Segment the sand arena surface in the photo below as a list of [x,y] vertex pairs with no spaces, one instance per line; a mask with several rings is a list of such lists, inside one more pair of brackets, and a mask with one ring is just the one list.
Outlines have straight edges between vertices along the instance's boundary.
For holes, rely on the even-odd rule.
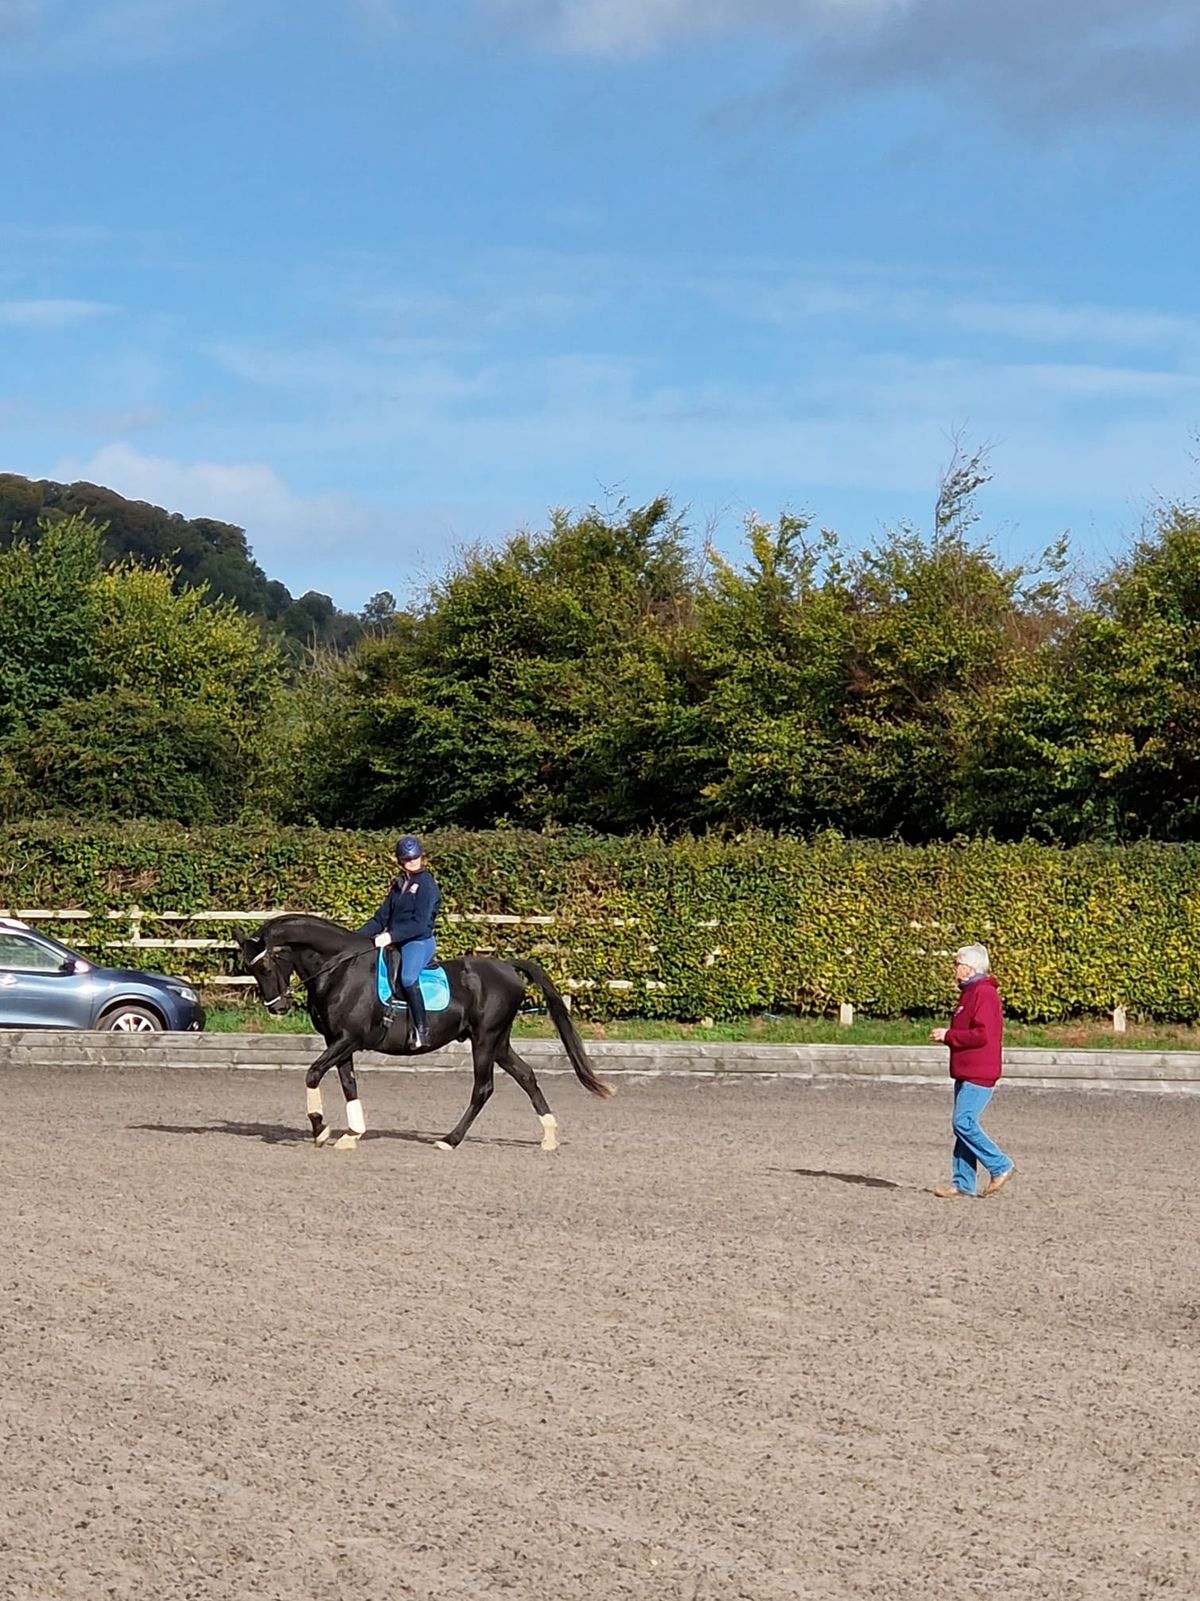
[[[446,1132],[466,1101],[465,1076],[362,1075],[370,1138],[353,1154],[306,1143],[301,1078],[292,1074],[5,1072],[6,1116],[0,1422],[0,1597],[86,1601],[278,1600],[720,1601],[868,1597],[894,1601],[1187,1597],[1200,1596],[1200,1215],[1191,1163],[1200,1142],[1200,1098],[1002,1090],[986,1122],[1023,1171],[989,1202],[938,1202],[919,1188],[947,1177],[949,1095],[931,1089],[809,1086],[794,1081],[622,1080],[617,1100],[597,1104],[565,1077],[545,1081],[566,1143],[547,1157],[526,1099],[506,1081],[459,1153],[438,1153],[413,1136]],[[340,1094],[330,1085],[326,1108],[344,1124]]]

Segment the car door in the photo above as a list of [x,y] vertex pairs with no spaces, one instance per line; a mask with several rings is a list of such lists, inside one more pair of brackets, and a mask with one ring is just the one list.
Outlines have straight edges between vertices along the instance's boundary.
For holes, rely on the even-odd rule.
[[92,1002],[92,983],[90,976],[64,970],[64,958],[61,952],[41,942],[31,934],[0,928],[0,1026],[81,1029],[89,1025]]

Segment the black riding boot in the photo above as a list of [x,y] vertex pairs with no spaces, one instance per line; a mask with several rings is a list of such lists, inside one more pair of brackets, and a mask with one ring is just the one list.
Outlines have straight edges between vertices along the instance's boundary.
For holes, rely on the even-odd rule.
[[403,992],[408,1006],[409,1020],[408,1048],[411,1052],[424,1048],[428,1043],[427,1019],[424,999],[418,983],[410,986],[405,986]]

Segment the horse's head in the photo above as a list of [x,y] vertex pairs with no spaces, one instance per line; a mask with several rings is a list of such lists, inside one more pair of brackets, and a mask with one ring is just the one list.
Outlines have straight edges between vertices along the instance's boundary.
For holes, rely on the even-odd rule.
[[270,945],[260,932],[238,941],[243,965],[247,973],[254,978],[261,999],[269,1012],[281,1016],[289,1012],[293,1006],[288,984],[293,970],[293,959],[290,947]]

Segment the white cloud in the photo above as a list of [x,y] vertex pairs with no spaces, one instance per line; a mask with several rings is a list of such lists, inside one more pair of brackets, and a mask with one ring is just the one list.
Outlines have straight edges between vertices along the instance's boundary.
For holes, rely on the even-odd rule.
[[400,0],[349,0],[350,8],[364,26],[373,34],[397,34],[402,30],[404,23]]
[[1091,305],[1063,306],[1041,303],[986,301],[952,301],[945,309],[946,320],[954,326],[991,336],[1049,345],[1103,345],[1111,348],[1180,350],[1200,348],[1200,322],[1167,315]]
[[319,345],[302,348],[281,348],[226,342],[213,347],[211,355],[221,368],[251,385],[281,390],[308,397],[371,405],[387,404],[403,410],[411,399],[421,406],[441,406],[499,396],[498,380],[486,364],[468,373],[445,359],[424,359],[408,350],[380,345]]
[[648,494],[667,486],[724,484],[731,494],[747,484],[773,489],[782,503],[828,491],[916,492],[929,484],[945,451],[945,432],[959,419],[968,419],[973,436],[1001,441],[997,464],[1005,489],[1093,503],[1108,496],[1142,493],[1172,471],[1176,482],[1185,468],[1190,420],[1200,399],[1200,384],[1169,375],[1083,367],[993,365],[983,362],[893,360],[876,356],[845,372],[810,375],[792,385],[707,383],[646,389],[632,383],[598,392],[593,374],[583,373],[573,389],[561,368],[552,405],[495,418],[464,420],[455,437],[473,468],[501,478],[513,461],[545,460],[572,500],[584,484],[629,476]]
[[[775,262],[736,260],[647,282],[634,262],[606,261],[603,275],[613,296],[636,295],[640,318],[690,305],[702,320],[715,303],[729,328],[771,329],[772,357],[758,379],[688,378],[665,374],[655,353],[594,355],[587,350],[588,299],[545,356],[499,336],[418,360],[402,341],[360,339],[349,346],[221,347],[220,365],[259,390],[276,391],[294,419],[275,435],[276,446],[295,455],[298,433],[310,426],[330,459],[355,459],[374,475],[384,460],[397,494],[427,497],[439,474],[472,498],[495,492],[511,503],[531,480],[542,484],[545,503],[585,499],[600,484],[632,476],[649,492],[697,483],[776,486],[782,500],[826,486],[846,490],[913,490],[928,483],[943,453],[945,431],[966,417],[981,436],[1004,440],[1004,482],[1022,488],[1029,461],[1044,492],[1088,501],[1161,480],[1171,461],[1186,469],[1188,431],[1200,406],[1200,325],[1146,308],[1012,300],[932,277],[847,264],[795,281]],[[514,276],[552,293],[557,277],[591,284],[591,263],[510,263]],[[1147,451],[1146,418],[1158,418],[1158,445]],[[1091,442],[1103,432],[1107,444],[1099,460]],[[504,300],[504,275],[496,271],[496,294]]]
[[[129,66],[201,56],[246,41],[267,27],[293,28],[295,9],[276,0],[251,0],[251,4],[238,4],[236,0],[0,0],[0,38],[9,48],[0,53],[0,69],[26,70],[33,59],[38,66],[74,69],[104,66]],[[411,0],[325,0],[322,9],[334,13],[328,26],[367,36],[373,43],[397,38],[412,21]]]
[[271,522],[283,519],[294,509],[295,500],[271,468],[257,463],[224,464],[204,461],[188,463],[142,453],[122,442],[103,447],[85,461],[63,461],[56,468],[56,477],[100,483],[129,497],[149,501],[188,516],[207,516],[244,525],[249,517],[265,515]]
[[452,547],[519,526],[521,501],[506,502],[491,494],[482,502],[454,492],[442,483],[437,493],[381,506],[344,494],[301,495],[292,490],[276,471],[262,462],[187,461],[143,453],[123,442],[97,449],[89,458],[60,459],[45,476],[60,482],[89,481],[190,517],[208,517],[244,528],[254,557],[270,577],[282,581],[296,596],[310,589],[331,595],[336,605],[358,611],[374,593],[387,588],[403,602],[443,571]]
[[52,331],[66,328],[107,316],[119,309],[106,303],[74,299],[0,300],[0,325],[39,331]]
[[1099,347],[1115,350],[1158,350],[1180,355],[1200,353],[1200,321],[1132,307],[1008,300],[996,296],[955,293],[953,286],[906,282],[903,275],[846,268],[836,278],[831,275],[761,283],[733,284],[723,292],[726,300],[739,296],[746,312],[776,325],[795,328],[805,323],[850,321],[870,319],[899,326],[954,329],[994,339],[1079,349]]
[[[548,507],[604,500],[608,486],[636,502],[665,491],[690,504],[700,521],[713,508],[754,502],[767,516],[790,505],[837,523],[840,497],[872,498],[882,519],[902,514],[895,508],[931,497],[950,428],[962,423],[972,439],[995,439],[996,496],[1076,507],[1075,515],[1111,520],[1162,494],[1187,492],[1189,440],[1200,401],[1200,381],[1186,375],[1083,364],[1022,363],[874,355],[799,374],[793,380],[656,382],[642,363],[563,358],[500,369],[507,403],[480,409],[442,391],[392,407],[352,386],[321,394],[322,415],[274,423],[254,435],[259,459],[239,458],[233,424],[208,440],[203,460],[145,452],[122,441],[56,464],[47,475],[59,480],[85,479],[188,515],[216,517],[243,526],[260,565],[296,592],[312,587],[355,609],[382,587],[400,595],[444,569],[453,544],[502,537],[519,525],[542,525]],[[266,459],[302,461],[307,449],[330,461],[355,493],[302,494]],[[1027,538],[1043,541],[1058,532],[1042,515]],[[848,538],[868,531],[842,524]]]
[[[260,564],[295,590],[313,586],[355,606],[380,587],[404,594],[423,560],[440,570],[451,542],[494,537],[545,518],[547,506],[602,500],[608,485],[636,501],[666,491],[699,508],[753,501],[767,514],[791,504],[838,522],[838,507],[871,497],[886,518],[910,496],[923,508],[955,424],[975,439],[996,439],[997,493],[1074,507],[1077,519],[1189,487],[1189,443],[1200,408],[1200,342],[1195,324],[1145,307],[1005,299],[1004,282],[841,262],[799,276],[778,261],[738,258],[647,274],[636,259],[553,256],[481,264],[499,308],[552,301],[565,284],[579,299],[544,345],[524,337],[523,321],[480,316],[468,341],[434,343],[434,330],[455,323],[462,296],[451,278],[428,300],[384,280],[341,303],[347,337],[336,339],[337,320],[317,317],[323,338],[210,346],[210,396],[180,413],[172,373],[104,366],[94,392],[73,388],[74,413],[43,418],[30,440],[53,440],[52,455],[21,444],[21,417],[5,427],[10,467],[26,472],[39,455],[51,477],[88,478],[191,516],[212,516],[244,527]],[[670,344],[644,334],[660,316],[701,326],[717,318],[743,353],[736,362],[669,356]],[[626,340],[610,331],[596,354],[594,300],[599,282],[630,314]],[[346,492],[307,494],[297,484],[334,484]],[[120,410],[145,418],[136,439]]]
[[102,0],[98,3],[79,4],[79,0],[0,0],[0,35],[4,34],[6,14],[10,19],[11,48],[0,60],[0,66],[20,70],[35,56],[40,66],[88,67],[132,64],[191,55],[227,41],[238,13],[231,0]]
[[18,39],[26,32],[36,20],[40,9],[39,0],[0,0],[0,38]]
[[832,23],[869,20],[906,6],[911,0],[480,0],[485,10],[502,23],[528,30],[556,49],[587,54],[640,53],[698,36],[763,29],[785,32],[820,31]]
[[963,5],[962,0],[916,0],[885,17],[876,29],[827,38],[806,59],[802,82],[805,93],[837,95],[848,91],[898,87],[928,91],[962,105],[982,104],[1015,132],[1076,125],[1116,125],[1132,120],[1170,124],[1195,121],[1198,107],[1193,87],[1200,64],[1200,12],[1191,0],[1054,0],[999,0],[988,6]]
[[87,459],[61,459],[50,474],[54,480],[96,482],[131,499],[143,500],[190,517],[207,517],[244,527],[257,559],[272,576],[289,575],[285,579],[293,589],[309,580],[293,576],[330,568],[329,559],[342,549],[349,533],[361,530],[368,513],[349,496],[326,494],[305,497],[294,493],[268,464],[249,462],[184,461],[142,453],[126,443],[114,443],[97,450]]
[[500,26],[517,30],[556,50],[592,56],[648,52],[719,34],[733,36],[768,30],[796,49],[796,107],[805,107],[852,92],[894,87],[922,89],[977,110],[981,106],[1019,132],[1030,125],[1117,124],[1131,119],[1169,123],[1195,121],[1200,110],[1194,87],[1200,64],[1200,8],[1186,0],[995,0],[987,6],[964,0],[476,0]]

